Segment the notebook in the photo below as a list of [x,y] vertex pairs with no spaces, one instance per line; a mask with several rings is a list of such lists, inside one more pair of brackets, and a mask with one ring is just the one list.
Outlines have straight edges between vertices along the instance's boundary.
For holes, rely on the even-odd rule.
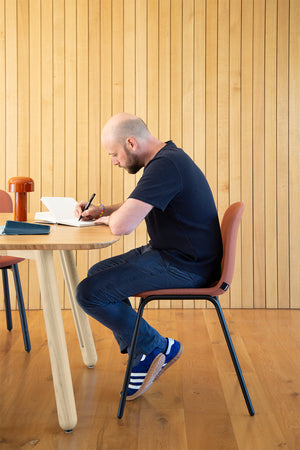
[[48,225],[42,225],[33,223],[14,221],[7,220],[5,225],[4,226],[0,226],[0,235],[28,235],[49,234],[50,232],[50,226]]
[[75,217],[74,210],[75,210],[76,200],[70,197],[42,197],[41,200],[46,207],[50,210],[46,212],[37,212],[34,217],[35,221],[44,223],[59,224],[78,227],[83,227],[95,225],[95,221],[79,221],[77,217]]

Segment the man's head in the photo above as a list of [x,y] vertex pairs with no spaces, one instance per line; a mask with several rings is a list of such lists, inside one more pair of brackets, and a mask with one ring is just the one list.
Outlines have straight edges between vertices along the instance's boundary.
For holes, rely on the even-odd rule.
[[112,159],[113,164],[125,169],[130,173],[136,173],[139,169],[145,165],[142,157],[142,150],[146,142],[152,138],[152,136],[143,120],[133,115],[125,113],[121,113],[110,118],[103,128],[102,135],[102,141],[103,145]]
[[119,113],[110,118],[105,125],[102,132],[102,141],[113,140],[125,146],[127,138],[133,137],[137,139],[146,139],[151,136],[151,135],[146,125],[143,120],[136,116],[131,114],[125,113]]

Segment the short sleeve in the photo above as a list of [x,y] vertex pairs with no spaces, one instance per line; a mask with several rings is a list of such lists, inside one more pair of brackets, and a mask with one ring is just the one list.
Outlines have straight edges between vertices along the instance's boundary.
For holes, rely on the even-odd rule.
[[180,191],[182,187],[182,183],[181,176],[177,168],[168,157],[157,157],[149,162],[149,164],[145,167],[144,172],[137,185],[129,197],[130,198],[138,199],[164,211],[170,202]]

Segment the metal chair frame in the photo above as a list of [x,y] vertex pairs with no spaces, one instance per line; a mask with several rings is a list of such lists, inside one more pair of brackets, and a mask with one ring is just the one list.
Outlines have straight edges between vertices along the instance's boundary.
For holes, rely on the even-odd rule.
[[137,314],[137,318],[131,344],[125,376],[123,384],[118,412],[118,418],[122,418],[124,412],[128,387],[130,376],[132,370],[133,356],[136,348],[143,312],[145,307],[150,301],[157,300],[188,300],[193,299],[210,301],[215,306],[222,329],[232,360],[239,382],[249,413],[252,417],[255,414],[242,372],[225,319],[218,297],[214,297],[202,295],[197,296],[195,295],[180,296],[174,295],[151,295],[145,298],[141,298]]

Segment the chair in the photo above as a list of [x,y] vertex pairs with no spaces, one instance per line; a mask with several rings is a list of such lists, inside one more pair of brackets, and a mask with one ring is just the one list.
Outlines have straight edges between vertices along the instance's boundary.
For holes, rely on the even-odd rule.
[[[4,300],[6,315],[7,328],[10,332],[12,328],[12,323],[9,288],[7,270],[11,269],[13,273],[17,299],[22,329],[25,350],[30,353],[31,347],[25,310],[18,268],[18,263],[22,262],[25,258],[21,258],[9,256],[0,256],[0,268],[2,272],[3,284]],[[5,212],[9,213],[13,212],[13,204],[10,195],[6,192],[0,189],[0,212]]]
[[129,354],[128,360],[118,412],[118,418],[122,418],[125,406],[127,392],[132,366],[133,354],[134,354],[139,333],[141,321],[144,309],[147,303],[154,300],[184,300],[197,299],[210,301],[214,306],[216,310],[240,385],[249,413],[252,417],[255,414],[247,389],[237,357],[223,313],[218,297],[226,292],[232,281],[234,269],[237,234],[244,208],[244,203],[238,202],[229,206],[224,215],[221,226],[221,230],[223,245],[223,256],[220,280],[212,286],[205,288],[160,289],[135,294],[141,298],[139,306]]

